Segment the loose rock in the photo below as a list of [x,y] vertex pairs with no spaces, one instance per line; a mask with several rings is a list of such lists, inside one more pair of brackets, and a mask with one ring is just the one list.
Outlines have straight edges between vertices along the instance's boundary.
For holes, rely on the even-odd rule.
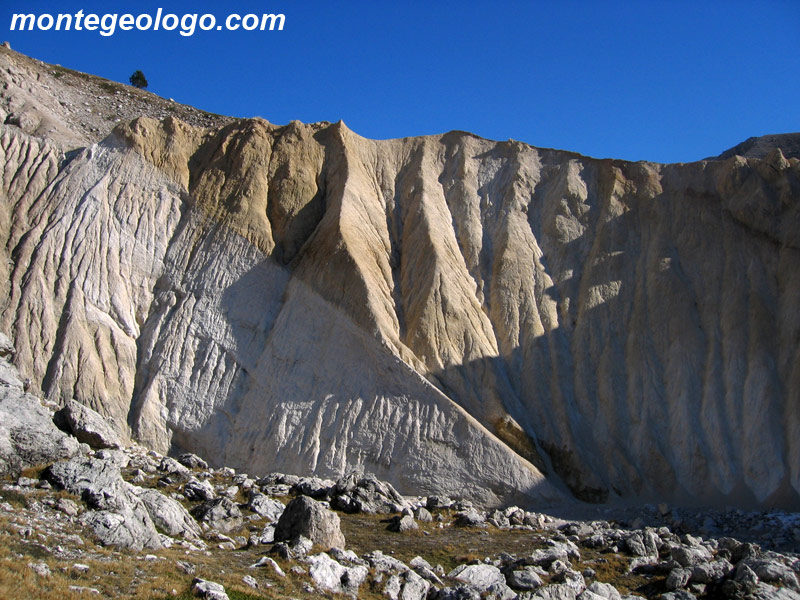
[[326,548],[336,547],[345,548],[345,539],[340,528],[340,519],[335,513],[325,508],[318,502],[306,496],[299,496],[287,504],[275,527],[275,541],[293,540],[301,536],[309,538],[314,543]]
[[192,591],[194,595],[204,600],[229,600],[229,597],[225,591],[224,587],[220,584],[198,578],[195,578],[192,584]]
[[205,523],[212,528],[226,533],[241,528],[243,524],[242,514],[238,506],[227,498],[223,497],[207,501],[192,509],[191,514],[199,521]]
[[75,436],[79,441],[97,449],[107,448],[111,449],[123,447],[123,443],[120,437],[100,414],[90,408],[72,400],[67,402],[65,406],[54,415],[53,419],[56,425],[63,430]]

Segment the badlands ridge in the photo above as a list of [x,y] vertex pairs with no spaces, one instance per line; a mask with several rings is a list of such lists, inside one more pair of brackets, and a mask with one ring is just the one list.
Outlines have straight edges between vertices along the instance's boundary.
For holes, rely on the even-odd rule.
[[74,399],[104,415],[122,435],[162,453],[194,452],[216,463],[259,473],[275,471],[336,479],[358,466],[393,484],[401,493],[454,495],[487,505],[549,505],[573,496],[589,501],[644,500],[746,506],[800,507],[800,171],[795,134],[742,144],[742,153],[683,165],[600,160],[512,141],[495,142],[464,133],[381,141],[364,139],[340,123],[274,125],[262,119],[233,119],[207,114],[119,84],[49,65],[0,47],[0,280],[0,330],[12,337],[27,389],[62,404]]

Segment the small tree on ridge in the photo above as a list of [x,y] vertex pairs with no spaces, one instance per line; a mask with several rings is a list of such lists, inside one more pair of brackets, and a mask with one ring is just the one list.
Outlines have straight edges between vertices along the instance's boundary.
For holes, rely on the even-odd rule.
[[141,89],[147,89],[148,83],[145,76],[141,70],[137,70],[129,77],[130,84],[135,87]]

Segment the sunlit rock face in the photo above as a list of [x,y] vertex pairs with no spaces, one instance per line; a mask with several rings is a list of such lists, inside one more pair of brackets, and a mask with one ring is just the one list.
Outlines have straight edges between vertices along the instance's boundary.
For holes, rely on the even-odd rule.
[[[599,160],[514,142],[491,142],[466,133],[382,141],[363,139],[341,123],[274,125],[258,118],[205,127],[171,117],[124,122],[77,147],[85,132],[50,105],[60,83],[30,59],[3,51],[4,107],[25,89],[26,107],[56,124],[50,130],[0,125],[0,216],[2,300],[0,327],[15,339],[16,362],[32,387],[61,402],[74,398],[111,418],[119,430],[163,452],[188,450],[256,474],[273,470],[333,477],[360,466],[408,493],[444,493],[492,504],[550,504],[573,495],[585,500],[634,499],[799,507],[800,487],[800,163],[774,149],[762,158],[732,158],[676,165]],[[86,93],[100,112],[108,101],[86,83]]]

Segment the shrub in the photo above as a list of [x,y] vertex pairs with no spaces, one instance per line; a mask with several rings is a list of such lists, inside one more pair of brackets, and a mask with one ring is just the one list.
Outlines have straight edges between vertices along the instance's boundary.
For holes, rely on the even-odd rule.
[[145,76],[141,70],[137,70],[129,77],[130,84],[135,87],[141,89],[145,89],[149,86]]

